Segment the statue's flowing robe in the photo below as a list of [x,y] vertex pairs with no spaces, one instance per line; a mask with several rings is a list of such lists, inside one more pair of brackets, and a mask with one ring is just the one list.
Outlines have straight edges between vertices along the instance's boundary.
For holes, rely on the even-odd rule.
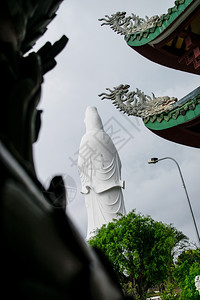
[[81,192],[85,195],[85,199],[88,216],[88,221],[87,240],[93,235],[92,232],[104,224],[107,224],[113,220],[113,218],[118,218],[118,213],[124,215],[126,214],[122,190],[124,187],[124,183],[121,179],[121,162],[117,150],[108,134],[102,129],[91,129],[86,131],[86,133],[82,139],[79,150],[78,167],[80,175],[82,186]]

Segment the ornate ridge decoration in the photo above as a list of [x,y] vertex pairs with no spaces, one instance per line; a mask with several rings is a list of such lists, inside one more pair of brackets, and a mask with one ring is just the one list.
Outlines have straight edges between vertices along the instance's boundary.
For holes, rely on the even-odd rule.
[[[102,26],[105,25],[109,25],[113,30],[119,34],[124,35],[126,36],[130,34],[135,34],[135,39],[138,33],[139,34],[146,31],[148,37],[149,30],[153,32],[155,31],[156,27],[160,27],[162,26],[164,21],[168,21],[169,20],[172,13],[177,11],[179,7],[180,6],[184,4],[186,0],[177,0],[173,3],[176,5],[171,8],[169,8],[167,13],[165,14],[164,14],[159,15],[161,16],[155,15],[151,17],[145,16],[145,19],[138,16],[132,13],[131,16],[126,17],[126,12],[118,12],[114,14],[110,15],[112,16],[105,15],[105,18],[97,19],[100,21],[106,21],[100,25]],[[141,38],[140,35],[139,35],[139,39]]]
[[171,119],[176,120],[177,120],[179,116],[184,116],[190,111],[195,111],[195,110],[197,107],[197,105],[200,105],[200,93],[193,98],[189,100],[185,103],[183,105],[179,105],[167,114],[163,114],[151,116],[148,117],[143,120],[146,125],[149,122],[154,123],[156,120],[159,124],[160,123],[164,120],[164,121],[169,122]]
[[130,115],[140,117],[144,119],[145,118],[165,112],[167,112],[173,109],[173,104],[178,101],[177,98],[173,97],[166,96],[160,97],[156,97],[153,92],[151,97],[143,93],[140,89],[136,88],[136,91],[129,92],[130,86],[126,84],[124,85],[122,84],[116,87],[113,87],[113,90],[109,88],[105,88],[111,93],[102,93],[98,95],[101,97],[101,100],[107,99],[111,100],[116,107],[121,111]]
[[144,31],[155,26],[155,25],[163,19],[164,13],[160,16],[156,15],[151,17],[145,16],[145,19],[139,17],[132,13],[131,16],[126,17],[126,12],[117,12],[117,13],[110,15],[112,16],[105,15],[105,18],[97,19],[100,21],[106,21],[100,25],[102,26],[104,25],[108,25],[117,33],[123,35],[127,35],[133,33]]

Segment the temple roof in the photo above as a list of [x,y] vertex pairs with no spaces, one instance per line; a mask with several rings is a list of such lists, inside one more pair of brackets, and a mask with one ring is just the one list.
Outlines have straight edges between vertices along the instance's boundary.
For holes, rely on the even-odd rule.
[[[127,17],[125,12],[119,12],[98,20],[103,21],[102,25],[108,25],[117,33],[125,36],[125,40],[129,46],[139,53],[152,61],[171,68],[184,71],[195,74],[200,74],[200,0],[176,0],[173,7],[168,9],[168,12],[159,16],[141,18],[133,14]],[[122,84],[112,89],[107,88],[108,93],[103,93],[99,95],[102,99],[109,99],[121,111],[128,114],[142,118],[146,127],[156,134],[171,141],[194,147],[200,147],[200,87],[179,100],[175,97],[162,96],[156,97],[152,92],[152,97],[139,90],[129,92],[129,85]]]
[[176,0],[173,7],[168,9],[168,12],[159,16],[157,15],[144,19],[133,14],[127,17],[125,12],[118,12],[110,16],[105,16],[106,18],[98,19],[105,22],[101,25],[108,25],[116,32],[125,36],[125,39],[128,45],[136,51],[147,58],[155,62],[168,67],[196,74],[200,74],[200,0]]
[[166,139],[189,146],[196,147],[200,148],[200,87],[199,87],[191,93],[186,96],[178,101],[175,106],[172,110],[166,113],[156,114],[143,120],[146,127],[156,134]]
[[146,94],[137,88],[136,91],[129,91],[129,85],[122,84],[112,89],[108,88],[106,93],[102,93],[99,95],[103,101],[105,99],[111,100],[116,107],[121,111],[129,115],[140,117],[142,118],[146,127],[156,134],[166,139],[189,146],[200,148],[200,86],[186,96],[179,100],[174,97],[165,96],[161,97],[157,97],[153,94],[152,98]]
[[[154,114],[154,115],[150,117],[144,118],[144,123],[147,124],[149,123],[148,128],[158,128],[160,129],[172,127],[172,126],[177,125],[190,120],[200,115],[200,87],[199,87],[193,91],[183,98],[178,101],[174,104],[174,108],[168,112],[164,112],[164,111],[160,114]],[[151,126],[150,123],[155,124]],[[157,122],[158,123],[160,124],[156,126]]]
[[[172,113],[165,118],[157,116],[154,121],[150,120],[146,122],[145,126],[154,133],[159,136],[170,141],[184,145],[193,147],[200,148],[200,94],[193,99],[192,99],[185,105],[179,111],[177,110]],[[167,121],[168,116],[169,120]]]
[[199,0],[177,0],[174,7],[168,9],[168,13],[160,16],[153,26],[139,32],[130,33],[124,37],[128,45],[147,58],[157,63],[176,69],[196,74],[200,74],[200,4]]
[[175,6],[171,8],[169,8],[167,13],[162,15],[157,18],[150,28],[148,28],[144,30],[138,31],[128,34],[125,36],[125,40],[133,46],[140,46],[150,42],[160,35],[168,27],[187,9],[189,4],[190,4],[194,1],[192,0],[176,0],[175,2]]

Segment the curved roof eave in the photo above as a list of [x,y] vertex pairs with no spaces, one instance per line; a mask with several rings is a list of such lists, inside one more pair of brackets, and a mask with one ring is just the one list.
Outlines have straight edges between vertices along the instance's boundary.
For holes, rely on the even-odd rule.
[[161,20],[154,25],[156,26],[146,29],[146,30],[134,33],[131,33],[125,36],[125,40],[129,46],[134,47],[142,46],[146,44],[153,46],[153,45],[158,43],[170,35],[193,11],[197,8],[199,4],[199,0],[179,0],[175,1],[175,6],[172,8],[168,9],[168,13],[161,16]]

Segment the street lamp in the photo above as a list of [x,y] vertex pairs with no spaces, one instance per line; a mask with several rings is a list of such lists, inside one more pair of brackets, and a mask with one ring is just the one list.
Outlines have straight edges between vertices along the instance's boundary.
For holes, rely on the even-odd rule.
[[200,237],[197,226],[194,215],[190,201],[188,193],[186,187],[183,177],[180,167],[178,163],[174,158],[169,157],[165,157],[160,159],[156,158],[150,158],[148,161],[149,164],[154,164],[160,161],[167,159],[169,159],[175,162],[178,168],[179,172],[182,182],[186,195],[188,202],[190,210],[193,220],[194,224],[198,239],[200,245]]

